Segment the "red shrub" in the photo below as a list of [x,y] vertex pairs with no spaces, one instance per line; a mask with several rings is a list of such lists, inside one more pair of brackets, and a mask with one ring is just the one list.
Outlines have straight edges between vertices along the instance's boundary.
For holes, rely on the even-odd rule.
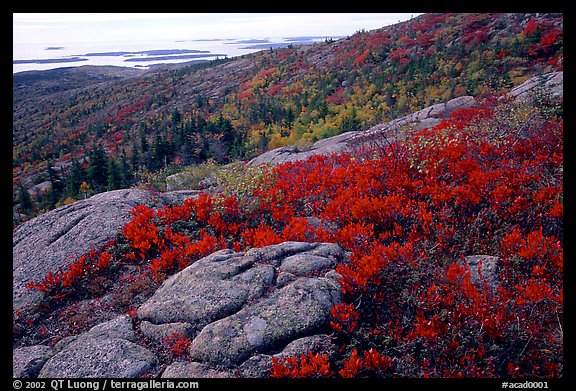
[[273,356],[272,358],[273,364],[271,370],[271,377],[276,378],[290,377],[291,378],[308,378],[327,377],[331,375],[330,365],[327,354],[315,354],[309,351],[307,355],[301,354],[300,357],[285,357],[280,360]]
[[171,355],[173,356],[180,357],[186,355],[190,346],[191,341],[188,337],[184,337],[182,333],[172,333],[171,335],[163,339],[163,341],[167,346]]
[[377,351],[373,349],[364,352],[362,357],[358,357],[358,352],[355,348],[348,359],[345,358],[343,368],[337,372],[342,378],[349,378],[369,376],[381,376],[387,372],[393,366],[394,360],[387,356],[381,354]]
[[355,310],[353,304],[341,303],[334,306],[331,310],[331,316],[334,320],[329,323],[336,332],[342,332],[351,333],[355,330],[357,326],[358,314]]
[[158,235],[158,231],[155,223],[151,221],[155,214],[153,210],[143,205],[138,205],[130,212],[133,216],[132,220],[124,226],[122,233],[125,238],[131,243],[131,247],[139,251],[141,259],[145,259],[148,251],[152,248],[153,245],[160,245],[161,243]]
[[[157,212],[143,206],[135,207],[132,218],[122,232],[136,258],[160,280],[215,250],[229,247],[237,251],[279,243],[287,240],[334,241],[350,252],[350,262],[337,266],[345,301],[332,309],[330,322],[340,352],[332,362],[325,354],[311,354],[273,360],[272,377],[357,377],[398,375],[413,377],[556,377],[562,374],[563,254],[562,122],[553,118],[520,133],[513,122],[503,136],[494,137],[492,126],[496,120],[490,107],[457,110],[435,127],[414,132],[389,148],[313,157],[307,161],[282,164],[272,170],[270,180],[261,186],[248,201],[230,197],[218,198],[205,194],[185,202],[182,207],[167,207]],[[110,264],[110,255],[93,253],[80,258],[69,270],[50,274],[40,283],[28,284],[33,288],[59,294],[74,287],[94,270]],[[464,262],[466,255],[487,254],[500,257],[493,274],[483,273],[481,266],[472,271]],[[194,228],[177,231],[179,220]]]

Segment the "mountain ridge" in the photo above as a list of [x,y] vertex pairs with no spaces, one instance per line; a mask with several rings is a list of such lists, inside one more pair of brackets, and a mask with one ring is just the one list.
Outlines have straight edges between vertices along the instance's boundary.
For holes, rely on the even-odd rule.
[[[83,67],[62,71],[69,76],[51,81],[36,91],[18,84],[19,75],[14,77],[13,188],[15,203],[18,185],[28,189],[48,178],[46,171],[48,162],[69,166],[73,157],[83,160],[86,169],[90,147],[102,145],[109,159],[119,165],[122,155],[130,163],[127,167],[133,184],[144,178],[143,171],[154,171],[171,164],[196,164],[211,158],[223,163],[238,159],[248,160],[270,149],[315,141],[351,130],[364,129],[458,96],[498,93],[517,85],[534,75],[562,69],[563,22],[560,14],[424,14],[405,22],[370,31],[360,31],[349,37],[337,40],[282,49],[267,50],[239,57],[192,65],[174,65],[148,71],[125,71],[137,76],[116,78],[126,70],[108,68],[107,72]],[[37,210],[48,209],[68,197],[78,199],[80,195],[76,183],[50,196],[38,199]],[[117,186],[112,183],[104,185],[84,177],[94,192]],[[56,172],[57,180],[67,181],[70,173],[64,169]],[[47,95],[46,90],[65,88]],[[84,72],[86,81],[77,75]],[[158,150],[145,151],[148,146]]]

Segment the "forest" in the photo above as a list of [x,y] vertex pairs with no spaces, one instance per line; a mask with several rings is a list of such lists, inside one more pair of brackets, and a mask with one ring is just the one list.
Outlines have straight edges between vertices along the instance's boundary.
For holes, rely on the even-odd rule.
[[409,21],[372,31],[360,31],[347,38],[314,44],[266,50],[239,58],[219,59],[211,62],[150,71],[145,74],[105,78],[101,83],[91,76],[76,75],[70,86],[43,88],[42,82],[26,81],[24,75],[14,77],[13,168],[14,225],[43,212],[102,191],[134,186],[153,187],[151,179],[179,171],[184,167],[210,161],[222,164],[249,159],[265,151],[287,145],[305,147],[315,141],[349,131],[361,130],[451,98],[464,95],[483,96],[502,93],[537,74],[563,69],[563,23],[561,14],[449,14],[424,14]]

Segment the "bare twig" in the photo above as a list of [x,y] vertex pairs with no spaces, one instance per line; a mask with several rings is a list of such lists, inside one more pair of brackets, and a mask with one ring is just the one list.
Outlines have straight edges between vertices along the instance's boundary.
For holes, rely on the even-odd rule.
[[531,336],[526,344],[520,353],[520,356],[522,356],[527,347],[533,338],[533,336]]

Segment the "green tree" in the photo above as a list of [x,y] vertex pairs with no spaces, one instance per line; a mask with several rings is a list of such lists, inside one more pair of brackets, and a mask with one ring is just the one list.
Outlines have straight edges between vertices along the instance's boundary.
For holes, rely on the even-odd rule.
[[344,116],[342,119],[341,128],[341,132],[344,133],[350,131],[355,131],[360,130],[361,124],[359,119],[357,115],[357,112],[356,107],[352,107],[349,114]]
[[149,151],[149,146],[146,137],[146,128],[145,124],[141,122],[139,126],[138,132],[139,130],[140,148],[140,149],[143,155],[144,154]]
[[26,190],[22,184],[21,183],[18,187],[18,202],[20,205],[21,210],[25,212],[26,213],[32,210],[33,208],[33,203],[30,195],[27,189]]
[[167,165],[168,155],[168,145],[160,133],[156,133],[154,141],[151,152],[152,152],[152,158],[148,167],[150,170],[154,171],[159,169]]
[[172,113],[171,114],[171,119],[172,127],[175,128],[181,123],[181,115],[178,110],[174,109]]
[[52,167],[52,162],[50,159],[47,163],[47,173],[51,184],[51,188],[49,196],[50,204],[49,206],[51,210],[55,207],[64,189],[64,184]]
[[81,185],[86,179],[86,175],[85,171],[80,163],[76,157],[71,157],[71,165],[66,177],[65,186],[66,192],[69,197],[77,199],[79,195],[79,190]]
[[106,153],[101,145],[95,145],[91,150],[89,154],[90,159],[90,163],[88,172],[88,176],[92,184],[92,188],[96,191],[101,191],[105,189],[108,182],[108,163]]
[[130,162],[131,160],[131,166],[133,171],[137,171],[138,168],[140,164],[140,156],[136,140],[133,140],[132,147],[132,152]]
[[[289,107],[286,111],[284,118],[284,124],[288,129],[292,129],[292,127],[296,117],[293,110],[292,106],[289,106]],[[327,112],[327,106],[326,108],[326,114]],[[326,105],[325,101],[324,99],[324,102]]]
[[108,161],[107,170],[108,174],[107,181],[107,190],[113,190],[120,189],[122,185],[122,180],[120,171],[118,165],[114,159],[110,158]]
[[120,166],[121,188],[127,188],[130,184],[132,182],[133,176],[132,172],[131,172],[129,163],[125,154],[121,154]]

